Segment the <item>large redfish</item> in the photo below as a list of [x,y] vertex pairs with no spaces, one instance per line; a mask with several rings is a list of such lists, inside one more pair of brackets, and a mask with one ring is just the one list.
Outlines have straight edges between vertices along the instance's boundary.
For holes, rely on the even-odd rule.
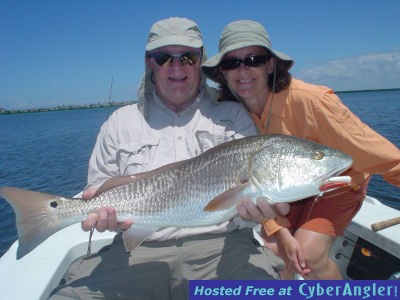
[[97,196],[91,200],[73,199],[9,187],[0,187],[0,195],[8,201],[15,211],[19,245],[16,258],[23,257],[54,233],[74,223],[81,221],[100,207],[107,206],[115,207],[120,220],[132,218],[135,226],[124,232],[125,245],[130,249],[138,245],[149,235],[161,228],[168,227],[198,227],[219,224],[231,219],[236,213],[236,203],[245,196],[255,199],[260,196],[264,196],[275,202],[289,202],[299,200],[343,185],[343,182],[329,181],[331,177],[339,174],[351,166],[352,160],[350,156],[334,149],[312,142],[290,136],[278,135],[254,136],[227,142],[215,147],[192,159],[170,164],[149,172],[128,176],[114,178],[108,181],[100,188]]

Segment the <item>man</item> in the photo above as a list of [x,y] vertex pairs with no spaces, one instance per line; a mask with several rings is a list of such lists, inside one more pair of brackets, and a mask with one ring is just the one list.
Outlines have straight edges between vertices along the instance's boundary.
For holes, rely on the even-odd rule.
[[[103,182],[112,177],[149,171],[168,163],[191,158],[224,141],[256,134],[256,130],[246,111],[237,103],[218,103],[211,98],[209,89],[201,75],[200,65],[205,56],[201,33],[196,23],[184,18],[170,18],[156,23],[151,27],[145,53],[146,69],[144,78],[138,94],[138,103],[124,107],[114,112],[101,129],[89,163],[88,186],[83,196],[89,200]],[[147,299],[187,299],[189,279],[278,279],[277,270],[283,263],[268,250],[257,247],[252,241],[252,228],[245,228],[249,224],[237,217],[232,221],[216,226],[193,228],[165,228],[147,237],[145,241],[131,252],[125,252],[120,235],[116,237],[112,245],[89,258],[80,259],[72,265],[64,278],[66,283],[58,288],[52,299],[80,297]],[[95,214],[90,215],[81,225],[84,230],[124,230],[132,226],[132,220],[118,223],[115,208],[103,207]],[[258,207],[250,201],[242,201],[238,206],[239,213],[244,219],[258,221],[275,216],[274,210],[265,202],[260,202]]]

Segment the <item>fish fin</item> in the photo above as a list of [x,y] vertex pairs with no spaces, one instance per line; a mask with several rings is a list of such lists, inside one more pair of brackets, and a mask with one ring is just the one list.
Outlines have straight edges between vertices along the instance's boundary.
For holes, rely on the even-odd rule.
[[237,187],[229,189],[221,194],[220,194],[213,199],[204,207],[204,211],[218,211],[225,210],[237,204],[238,202],[243,196],[242,192],[248,187],[248,184],[241,184],[237,186]]
[[104,182],[96,191],[95,197],[113,188],[126,184],[128,184],[134,181],[138,180],[136,176],[137,175],[127,175],[125,176],[120,176],[114,177]]
[[126,251],[130,251],[134,249],[141,244],[142,244],[145,239],[152,234],[158,230],[158,228],[146,227],[140,227],[133,225],[127,230],[123,232],[122,236],[124,243],[124,244]]
[[159,174],[174,168],[175,168],[187,161],[183,160],[165,165],[153,170],[146,172],[139,173],[131,175],[121,176],[114,177],[104,182],[97,190],[95,196],[97,196],[113,188],[126,184],[132,183],[143,179],[148,177],[155,176]]
[[53,211],[61,200],[61,197],[44,193],[25,190],[12,187],[0,187],[0,196],[7,200],[14,210],[16,217],[16,224],[18,235],[18,241],[19,245],[17,251],[17,259],[21,258],[30,252],[54,233],[74,223],[73,222],[67,223],[68,221],[62,222]]

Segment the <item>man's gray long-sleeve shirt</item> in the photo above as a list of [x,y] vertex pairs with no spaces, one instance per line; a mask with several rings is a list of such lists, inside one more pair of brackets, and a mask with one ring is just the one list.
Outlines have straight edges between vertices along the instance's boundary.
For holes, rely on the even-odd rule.
[[[89,162],[88,181],[88,186],[98,186],[111,177],[134,174],[149,171],[169,163],[192,158],[221,143],[229,140],[257,134],[257,130],[247,112],[240,103],[230,102],[219,103],[206,96],[205,92],[201,92],[194,102],[182,112],[177,113],[167,108],[155,93],[146,102],[146,118],[136,103],[117,109],[102,126]],[[162,240],[181,237],[206,232],[221,232],[243,226],[239,220],[235,219],[228,228],[228,222],[217,226],[193,228],[167,228],[154,233],[148,240]]]

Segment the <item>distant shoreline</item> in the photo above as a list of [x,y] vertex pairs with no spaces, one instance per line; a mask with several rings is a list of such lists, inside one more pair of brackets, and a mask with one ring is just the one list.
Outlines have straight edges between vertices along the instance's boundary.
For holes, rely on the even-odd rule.
[[113,101],[113,102],[105,104],[99,103],[95,104],[73,105],[62,105],[54,107],[42,108],[17,109],[8,110],[1,108],[0,109],[0,115],[20,114],[27,113],[35,113],[44,112],[59,111],[72,110],[85,109],[100,108],[115,107],[119,107],[131,104],[135,102],[136,101],[127,101],[119,102]]
[[348,93],[365,92],[376,92],[393,91],[400,90],[400,88],[393,88],[389,89],[378,89],[362,90],[358,90],[342,91],[335,91],[335,93],[339,94]]
[[[115,107],[119,107],[131,104],[136,101],[124,101],[120,102],[112,101],[111,103],[103,104],[99,103],[95,104],[73,105],[62,105],[54,107],[42,108],[15,109],[7,110],[0,107],[0,115],[18,114],[25,113],[35,113],[40,112],[59,111],[68,110],[87,109],[96,108]],[[338,94],[351,93],[374,92],[395,91],[400,89],[400,88],[394,88],[390,89],[380,89],[362,90],[340,91],[334,91]]]

